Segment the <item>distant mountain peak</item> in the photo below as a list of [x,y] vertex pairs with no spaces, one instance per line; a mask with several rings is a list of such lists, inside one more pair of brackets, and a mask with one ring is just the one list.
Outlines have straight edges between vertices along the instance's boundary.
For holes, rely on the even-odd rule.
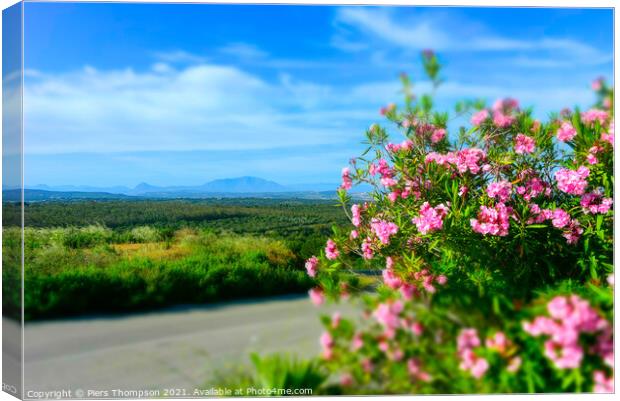
[[223,192],[242,193],[265,192],[283,192],[289,190],[288,188],[278,183],[261,178],[252,176],[242,176],[242,177],[218,179],[205,183],[201,188],[207,192]]
[[145,182],[142,182],[140,183],[134,187],[134,190],[143,190],[154,189],[158,187],[156,187]]

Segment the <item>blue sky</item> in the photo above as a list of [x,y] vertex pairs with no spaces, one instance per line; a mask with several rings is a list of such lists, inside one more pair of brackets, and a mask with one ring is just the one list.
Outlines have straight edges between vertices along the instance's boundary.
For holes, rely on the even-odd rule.
[[418,84],[418,92],[428,87],[421,74],[418,55],[422,48],[435,48],[446,65],[443,75],[447,82],[437,95],[440,108],[447,108],[457,99],[515,97],[525,106],[535,106],[540,117],[566,106],[587,106],[594,100],[588,85],[597,76],[613,76],[613,11],[601,9],[552,9],[207,5],[89,4],[27,3],[25,7],[25,117],[26,185],[135,185],[143,181],[156,185],[193,185],[219,178],[253,175],[285,183],[339,182],[339,170],[359,151],[364,129],[379,119],[378,109],[386,103],[399,100],[398,73],[406,70]]

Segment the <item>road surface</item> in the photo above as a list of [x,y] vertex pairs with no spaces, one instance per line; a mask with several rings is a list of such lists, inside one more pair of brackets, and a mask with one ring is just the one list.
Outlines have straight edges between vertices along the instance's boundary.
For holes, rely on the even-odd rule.
[[249,364],[249,354],[254,351],[262,353],[287,352],[301,356],[312,356],[319,352],[318,338],[322,330],[318,317],[324,313],[331,313],[336,307],[315,307],[303,296],[288,296],[269,299],[227,303],[218,305],[175,308],[161,311],[120,316],[106,316],[27,323],[25,333],[25,389],[35,391],[64,390],[105,390],[116,389],[127,390],[176,388],[195,389],[214,384],[213,371],[238,368],[242,364]]

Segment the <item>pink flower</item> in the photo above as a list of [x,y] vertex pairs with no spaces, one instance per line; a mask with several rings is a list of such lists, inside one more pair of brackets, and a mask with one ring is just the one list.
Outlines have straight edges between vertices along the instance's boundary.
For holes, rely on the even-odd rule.
[[581,166],[577,170],[573,170],[562,168],[555,173],[555,177],[559,189],[566,193],[574,195],[583,195],[588,183],[586,179],[589,176],[590,172],[587,167]]
[[614,288],[615,282],[614,274],[612,273],[607,277],[607,281],[610,286]]
[[386,269],[382,270],[382,274],[385,285],[393,289],[399,289],[403,283],[401,279],[394,274],[393,267],[394,263],[392,257],[387,256],[386,261]]
[[308,293],[311,301],[315,306],[319,306],[323,304],[325,301],[325,297],[323,291],[320,287],[317,287],[310,289]]
[[473,174],[478,174],[481,170],[481,163],[486,159],[486,154],[483,150],[475,148],[467,148],[456,152],[449,152],[445,154],[441,154],[436,152],[432,152],[428,153],[425,159],[425,163],[429,163],[434,162],[439,165],[446,167],[456,167],[458,171],[462,174],[469,171]]
[[611,208],[613,204],[613,198],[604,198],[598,190],[593,192],[584,194],[581,199],[580,204],[582,206],[584,214],[604,214],[608,213]]
[[560,208],[553,210],[552,222],[553,226],[557,228],[563,228],[569,225],[571,220],[570,216],[567,212]]
[[315,277],[317,273],[318,259],[314,256],[313,256],[307,260],[305,264],[305,267],[307,271],[308,276],[313,277]]
[[382,325],[387,328],[391,329],[395,329],[399,327],[399,314],[403,311],[403,306],[402,302],[397,300],[391,303],[380,303],[377,307],[373,314],[376,320]]
[[498,99],[494,102],[493,106],[493,110],[496,111],[500,111],[508,113],[512,111],[517,110],[519,107],[519,103],[516,99],[510,98],[506,98],[502,99]]
[[614,120],[611,120],[609,128],[608,133],[602,133],[601,136],[601,140],[607,142],[613,147],[614,145]]
[[552,193],[549,184],[537,177],[534,177],[526,181],[525,186],[520,186],[516,187],[517,194],[522,195],[525,200],[529,201],[534,198],[542,194],[548,196]]
[[371,230],[375,233],[382,243],[387,245],[390,241],[390,237],[398,232],[398,227],[395,223],[382,220],[378,219],[372,219],[371,224]]
[[422,370],[421,362],[417,359],[411,358],[407,360],[407,366],[409,373],[412,378],[420,380],[426,382],[428,382],[432,380],[431,376],[426,372]]
[[501,353],[505,352],[506,349],[509,343],[506,336],[503,332],[499,331],[492,337],[487,339],[485,343],[486,347],[489,348],[494,349]]
[[556,135],[559,141],[566,142],[572,140],[577,134],[577,132],[573,126],[568,122],[563,122],[558,130],[557,129]]
[[374,163],[370,163],[368,168],[369,174],[373,176],[377,174],[378,170],[378,166]]
[[468,192],[468,187],[463,185],[459,189],[458,195],[461,197],[465,196]]
[[342,181],[341,188],[345,190],[350,190],[352,187],[352,180],[350,176],[350,168],[346,167],[342,169]]
[[355,227],[359,227],[361,223],[361,210],[360,206],[361,205],[355,204],[351,206],[352,218],[352,223]]
[[471,375],[478,379],[482,377],[488,369],[489,368],[489,364],[487,360],[483,358],[477,358],[470,369]]
[[333,338],[329,332],[324,332],[320,337],[320,343],[323,348],[326,349],[332,348],[334,346],[334,342]]
[[509,218],[512,213],[512,208],[506,206],[502,203],[498,203],[494,208],[483,206],[480,207],[480,211],[478,215],[478,219],[471,219],[470,223],[473,231],[485,235],[487,234],[501,236],[505,236],[508,234],[509,226]]
[[385,115],[395,110],[396,109],[396,105],[393,103],[391,103],[386,106],[381,108],[380,111],[380,113],[381,115]]
[[593,373],[594,386],[593,391],[596,393],[614,393],[614,378],[612,374],[608,379],[603,371],[598,370]]
[[562,235],[567,241],[568,244],[573,244],[577,243],[580,237],[584,230],[580,227],[580,222],[576,220],[572,220],[569,226]]
[[349,373],[345,373],[341,375],[340,380],[340,385],[344,387],[349,387],[353,385],[354,384],[354,380],[353,376]]
[[515,153],[520,154],[532,153],[535,149],[535,142],[534,138],[521,134],[517,134],[515,141]]
[[436,282],[441,285],[445,285],[446,284],[448,279],[447,278],[445,275],[440,275],[436,277]]
[[506,128],[512,125],[516,120],[513,116],[507,115],[503,113],[500,111],[494,111],[493,116],[493,121],[496,126],[500,128]]
[[431,141],[432,143],[436,143],[442,140],[446,135],[446,130],[442,128],[439,128],[435,130],[431,136]]
[[332,240],[330,238],[327,242],[325,249],[326,257],[330,260],[334,260],[338,258],[339,254],[336,243]]
[[597,79],[593,81],[591,85],[592,89],[592,90],[597,92],[601,90],[602,88],[603,83],[603,79],[601,78],[597,78]]
[[489,367],[488,361],[481,357],[479,357],[474,353],[473,348],[480,346],[480,340],[476,330],[472,328],[461,330],[457,338],[457,351],[461,362],[459,366],[460,369],[468,371],[476,378],[482,377]]
[[400,291],[404,299],[409,300],[413,299],[414,295],[418,294],[417,293],[417,289],[414,284],[407,283],[403,283],[401,287],[400,286]]
[[364,344],[363,339],[361,333],[356,333],[353,338],[351,348],[352,346],[353,351],[356,351],[362,348]]
[[483,122],[489,118],[489,114],[488,110],[484,109],[483,109],[475,113],[471,118],[471,124],[475,126],[480,126]]
[[609,115],[607,111],[596,109],[591,109],[581,113],[581,118],[582,122],[586,125],[592,126],[598,121],[602,125],[604,125],[609,117]]
[[586,159],[590,165],[593,165],[598,163],[598,160],[595,155],[591,154],[588,154],[586,157]]
[[423,329],[424,329],[423,325],[419,322],[416,322],[411,325],[411,330],[414,335],[419,336],[423,334]]
[[353,239],[357,239],[359,236],[359,232],[356,230],[352,230],[350,233],[350,238]]
[[428,232],[440,230],[443,226],[443,220],[448,213],[448,209],[444,204],[440,204],[433,208],[428,202],[424,202],[420,210],[420,215],[417,217],[412,219],[413,225],[414,223],[421,234],[426,235]]
[[372,247],[372,240],[368,237],[363,240],[361,247],[363,254],[363,258],[369,260],[373,258],[374,257],[374,253]]
[[544,344],[545,354],[554,364],[559,369],[579,368],[585,352],[579,341],[580,333],[600,333],[598,347],[594,347],[593,351],[598,353],[605,357],[609,355],[610,349],[613,353],[613,347],[611,339],[611,332],[609,323],[603,318],[590,306],[588,302],[575,295],[569,297],[557,296],[548,303],[547,308],[551,318],[540,316],[536,317],[532,323],[524,322],[523,327],[526,332],[533,336],[545,335],[550,337]]
[[512,185],[509,181],[504,180],[502,181],[490,183],[486,190],[489,197],[493,197],[497,198],[500,202],[504,202],[508,201],[511,195]]
[[331,324],[332,328],[336,329],[337,328],[338,328],[342,319],[340,312],[337,312],[337,311],[332,315]]
[[362,369],[367,373],[371,373],[374,367],[373,363],[372,362],[369,358],[365,358],[365,359],[361,361]]

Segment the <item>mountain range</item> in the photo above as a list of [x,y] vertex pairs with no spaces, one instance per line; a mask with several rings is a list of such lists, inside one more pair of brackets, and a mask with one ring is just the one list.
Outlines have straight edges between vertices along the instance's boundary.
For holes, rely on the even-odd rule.
[[[242,177],[218,179],[195,186],[156,186],[143,182],[132,188],[124,186],[115,186],[105,187],[65,185],[55,186],[44,185],[26,186],[26,198],[34,200],[55,199],[65,197],[73,199],[80,198],[92,199],[116,197],[179,198],[238,197],[266,197],[283,198],[288,197],[311,198],[334,198],[338,184],[328,183],[285,185],[258,177],[246,176]],[[370,190],[369,186],[355,188],[352,192],[361,194]],[[5,190],[5,199],[7,194]]]

